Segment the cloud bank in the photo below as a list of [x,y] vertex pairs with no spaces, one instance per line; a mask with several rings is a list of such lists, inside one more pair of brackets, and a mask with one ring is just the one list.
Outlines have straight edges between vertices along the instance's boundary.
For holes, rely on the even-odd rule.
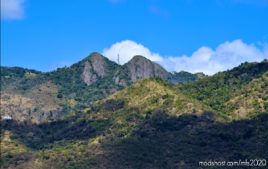
[[141,55],[155,62],[161,62],[163,59],[159,54],[153,53],[147,48],[142,45],[130,40],[126,40],[114,44],[109,48],[103,50],[103,55],[113,61],[118,62],[118,54],[120,59],[120,61],[119,59],[120,64],[124,64],[130,60],[133,56],[137,55]]
[[130,40],[125,40],[114,44],[109,48],[104,49],[102,54],[108,58],[113,61],[118,62],[118,54],[120,64],[124,64],[130,60],[133,56],[137,55],[141,55],[153,61],[158,63],[162,66],[169,71],[180,71],[184,70],[192,73],[203,72],[208,75],[212,75],[218,72],[233,68],[244,62],[252,62],[257,61],[259,62],[265,59],[268,59],[268,45],[262,45],[262,47],[258,47],[253,44],[247,44],[242,41],[238,39],[233,41],[228,41],[221,44],[215,49],[210,48],[205,46],[201,47],[194,52],[189,56],[185,55],[179,56],[162,56],[149,50],[149,49],[142,45]]
[[24,15],[24,0],[1,0],[1,19],[21,19]]

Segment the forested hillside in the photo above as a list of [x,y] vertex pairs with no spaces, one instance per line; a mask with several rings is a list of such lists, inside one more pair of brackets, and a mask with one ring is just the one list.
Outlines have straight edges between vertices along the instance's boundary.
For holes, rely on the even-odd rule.
[[[199,168],[199,161],[232,161],[250,159],[262,159],[268,157],[267,151],[268,147],[268,113],[267,109],[268,93],[268,64],[267,59],[259,63],[245,63],[233,69],[210,76],[205,76],[201,74],[190,74],[186,72],[174,73],[169,73],[154,63],[140,56],[135,57],[133,61],[125,66],[121,66],[109,61],[104,57],[95,53],[76,64],[47,73],[27,69],[2,67],[1,82],[1,117],[11,116],[11,118],[1,119],[1,167],[11,169],[56,169],[60,168],[73,169],[81,168],[100,169],[112,168],[119,169],[157,168],[162,169],[178,168],[191,169]],[[150,64],[151,70],[144,70]]]
[[141,56],[136,56],[126,64],[122,66],[115,63],[98,53],[94,52],[83,60],[68,67],[60,68],[54,71],[48,72],[42,72],[15,67],[1,67],[1,89],[2,93],[1,98],[3,101],[3,109],[2,116],[7,115],[12,117],[13,119],[21,121],[30,121],[36,123],[54,121],[62,118],[71,113],[90,107],[91,104],[96,101],[112,94],[128,86],[136,81],[151,77],[158,77],[176,83],[197,80],[197,76],[190,73],[180,73],[172,74],[168,72],[159,65]]
[[[201,79],[197,81],[184,84],[178,84],[177,86],[179,90],[209,106],[215,110],[221,113],[225,114],[229,114],[234,118],[236,118],[234,113],[238,109],[249,109],[244,111],[243,110],[244,115],[240,114],[238,118],[246,116],[244,112],[246,111],[248,115],[248,113],[267,112],[267,101],[266,97],[267,89],[267,81],[268,61],[264,60],[263,62],[257,63],[244,63],[237,67],[231,70],[223,72],[218,73],[211,77],[206,77]],[[255,104],[255,108],[249,108],[246,104]],[[248,97],[242,94],[248,93]]]
[[5,140],[1,143],[4,149],[1,163],[4,168],[60,168],[149,168],[197,168],[199,161],[216,160],[234,160],[267,157],[267,148],[268,134],[266,129],[268,117],[266,112],[246,120],[231,121],[224,116],[215,112],[209,107],[183,94],[174,87],[159,79],[147,79],[138,82],[102,100],[96,102],[89,108],[71,115],[64,120],[41,124],[22,123],[11,120],[2,122],[3,129],[2,136]]

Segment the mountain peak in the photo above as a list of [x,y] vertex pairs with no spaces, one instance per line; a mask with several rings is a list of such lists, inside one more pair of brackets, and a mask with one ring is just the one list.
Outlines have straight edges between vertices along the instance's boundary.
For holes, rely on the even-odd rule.
[[167,79],[169,75],[169,73],[162,67],[159,64],[155,63],[141,55],[136,55],[125,65],[129,71],[130,73],[130,77],[132,82],[143,79],[151,77],[159,77],[163,79]]
[[82,76],[84,81],[87,85],[89,85],[97,81],[97,77],[103,77],[106,75],[107,71],[106,64],[107,64],[105,58],[100,54],[96,52],[93,52],[85,59],[83,72]]
[[83,62],[96,60],[100,60],[98,59],[104,58],[104,56],[97,52],[93,52],[91,53],[86,57],[81,61]]
[[89,59],[92,61],[97,60],[104,59],[104,56],[97,52],[94,52],[90,54]]
[[139,60],[144,60],[151,61],[152,63],[152,61],[141,55],[136,55],[128,62]]

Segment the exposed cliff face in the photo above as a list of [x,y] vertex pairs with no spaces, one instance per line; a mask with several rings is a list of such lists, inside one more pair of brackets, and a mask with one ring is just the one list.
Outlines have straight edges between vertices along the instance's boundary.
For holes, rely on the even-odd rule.
[[89,59],[89,60],[84,63],[84,67],[82,77],[83,81],[88,85],[90,85],[96,82],[98,77],[103,77],[105,76],[107,71],[106,68],[106,63],[103,56],[97,53],[93,53]]
[[[3,111],[2,115],[11,116],[13,119],[21,121],[31,121],[37,123],[51,121],[59,119],[63,114],[67,114],[70,112],[75,112],[88,107],[94,102],[107,96],[130,85],[138,80],[140,80],[151,77],[158,77],[170,81],[171,72],[169,73],[159,65],[141,56],[136,56],[126,64],[122,66],[115,63],[100,54],[95,52],[91,54],[80,62],[76,63],[69,67],[60,68],[54,71],[45,73],[21,68],[15,68],[1,67],[1,97],[2,101],[1,110]],[[180,80],[185,81],[180,77],[175,79],[177,83]]]
[[[107,97],[76,113],[54,122],[37,125],[29,123],[17,123],[15,118],[1,122],[1,164],[2,168],[36,168],[40,169],[55,168],[172,168],[198,168],[199,159],[219,159],[242,158],[268,157],[267,145],[268,127],[268,62],[260,63],[247,63],[228,71],[219,73],[210,77],[205,77],[195,82],[182,84],[177,86],[171,85],[159,79],[149,79],[138,81],[134,84]],[[57,76],[52,74],[43,77],[51,78],[54,76],[54,83],[60,82],[56,85],[45,83],[32,87],[34,83],[43,79],[32,80],[27,73],[24,81],[15,81],[13,90],[9,90],[10,93],[22,88],[10,97],[5,94],[1,101],[1,109],[4,102],[5,106],[13,104],[30,109],[38,103],[41,108],[45,108],[44,112],[52,111],[67,98],[66,91],[74,93],[81,98],[73,98],[81,105],[89,105],[88,101],[82,103],[79,99],[96,96],[96,90],[104,91],[107,87],[116,90],[115,86],[110,86],[114,80],[127,79],[129,74],[125,66],[118,66],[108,61],[107,70],[114,70],[98,80],[95,84],[87,86],[81,79],[83,64],[90,59],[88,58],[74,66],[57,72]],[[176,74],[175,80],[188,79],[187,77],[196,78],[185,72]],[[137,72],[145,77],[143,71],[150,72],[145,76],[154,75],[151,70],[142,70],[146,67]],[[8,84],[14,77],[7,75],[10,73],[4,73],[8,81],[4,84]],[[140,69],[138,64],[133,64],[132,70]],[[42,118],[49,118],[53,113],[46,113]],[[53,99],[59,91],[63,96]],[[241,149],[241,144],[250,148]],[[25,84],[30,85],[31,89],[26,89]],[[245,120],[239,120],[242,118],[250,118]],[[15,111],[19,116],[21,112]],[[7,114],[13,118],[13,114]]]
[[91,57],[90,58],[91,63],[93,68],[93,70],[98,76],[103,77],[105,76],[107,71],[106,68],[106,63],[103,56],[97,53],[93,53]]
[[135,56],[125,65],[127,68],[128,69],[130,78],[132,82],[143,79],[151,77],[159,77],[163,79],[167,79],[169,77],[169,73],[163,68],[159,65],[149,60],[142,56]]
[[96,82],[97,78],[96,74],[94,74],[92,70],[92,66],[90,62],[86,61],[84,65],[84,67],[82,77],[83,81],[88,85],[92,84],[92,83]]
[[[112,81],[117,85],[125,87],[136,81],[144,79],[151,77],[158,77],[164,80],[167,80],[173,83],[177,83],[187,81],[193,81],[197,79],[197,75],[194,75],[186,72],[188,75],[174,74],[168,72],[162,67],[158,64],[153,62],[146,58],[138,55],[133,57],[129,62],[122,66],[110,61],[99,53],[92,53],[83,63],[83,71],[81,76],[83,81],[89,86],[93,84],[99,80],[108,76],[113,76]],[[185,80],[185,76],[187,76],[188,80]],[[189,78],[193,76],[196,78]]]

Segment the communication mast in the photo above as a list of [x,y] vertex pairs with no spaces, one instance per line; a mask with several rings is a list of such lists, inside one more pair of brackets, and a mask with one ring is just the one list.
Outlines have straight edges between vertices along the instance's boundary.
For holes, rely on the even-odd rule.
[[121,46],[118,51],[117,58],[117,62],[120,66],[120,52],[122,48]]
[[118,64],[120,64],[120,56],[118,52],[117,59]]

